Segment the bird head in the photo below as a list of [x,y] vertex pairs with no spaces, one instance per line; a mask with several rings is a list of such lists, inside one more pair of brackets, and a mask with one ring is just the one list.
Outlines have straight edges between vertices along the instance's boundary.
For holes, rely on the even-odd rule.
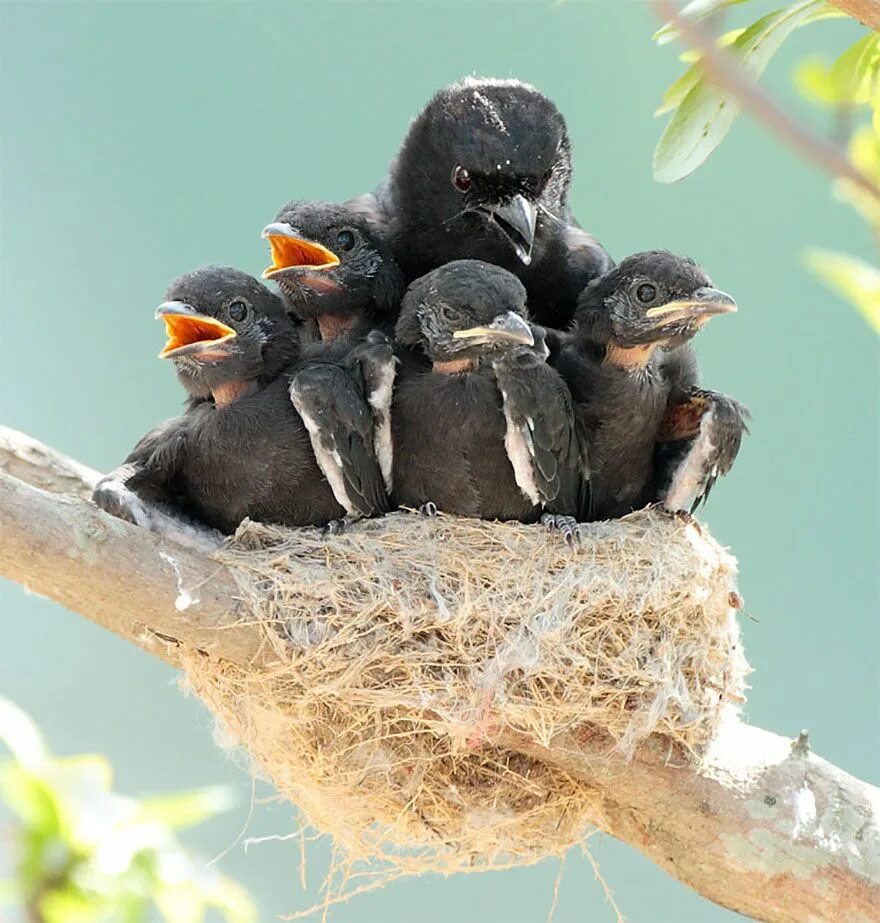
[[272,265],[262,272],[264,277],[277,283],[290,310],[300,321],[316,320],[323,339],[331,339],[355,325],[356,321],[395,316],[403,291],[403,276],[384,244],[365,219],[346,207],[323,202],[298,201],[289,203],[281,209],[275,221],[263,230],[262,235],[269,243]]
[[397,342],[423,352],[439,371],[462,371],[475,367],[480,357],[495,355],[514,348],[534,345],[534,337],[527,318],[525,289],[517,278],[500,267],[474,260],[463,260],[449,263],[415,281],[409,288],[403,300],[396,332]]
[[555,105],[535,88],[519,81],[468,78],[439,91],[412,124],[393,171],[396,205],[401,214],[404,229],[417,229],[421,239],[444,258],[477,257],[515,270],[529,264],[544,248],[544,227],[566,210],[571,176],[570,144],[564,119]]
[[298,333],[295,324],[287,315],[279,298],[248,274],[229,268],[209,266],[190,272],[174,280],[165,292],[165,301],[156,309],[156,317],[164,322],[168,341],[159,356],[173,361],[181,382],[191,397],[202,398],[221,395],[262,378],[270,378],[282,370],[294,357],[298,348]]
[[736,303],[731,296],[713,287],[711,280],[694,261],[663,251],[650,251],[630,256],[613,269],[587,286],[579,298],[575,318],[575,333],[578,338],[605,347],[609,361],[628,366],[644,367],[657,347],[673,348],[689,341],[714,316],[737,311]]

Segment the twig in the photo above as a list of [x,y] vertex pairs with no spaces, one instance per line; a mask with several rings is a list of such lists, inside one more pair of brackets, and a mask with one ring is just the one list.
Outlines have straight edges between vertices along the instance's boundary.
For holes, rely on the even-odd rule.
[[834,5],[855,19],[874,31],[880,31],[880,0],[830,0]]
[[[653,0],[653,5],[662,22],[671,22],[686,42],[702,54],[700,63],[708,79],[731,94],[748,111],[766,126],[775,135],[808,160],[833,176],[847,179],[863,191],[880,201],[880,188],[858,170],[838,147],[813,134],[800,124],[757,84],[745,77],[731,53],[718,47],[709,33],[688,17],[681,16],[675,4],[668,0]],[[850,6],[871,7],[875,16],[880,20],[880,11],[875,3],[854,3]],[[843,2],[834,4],[843,9],[847,6]]]

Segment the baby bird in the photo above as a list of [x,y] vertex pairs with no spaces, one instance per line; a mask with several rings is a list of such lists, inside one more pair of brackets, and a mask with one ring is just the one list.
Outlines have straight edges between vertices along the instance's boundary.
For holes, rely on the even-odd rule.
[[[737,310],[732,297],[715,288],[703,270],[692,261],[661,250],[632,255],[584,290],[579,299],[573,330],[561,348],[555,365],[571,389],[579,426],[590,452],[593,517],[617,517],[659,499],[672,509],[682,509],[706,495],[714,478],[729,471],[737,454],[748,412],[734,399],[698,388],[696,357],[689,342],[710,318]],[[699,457],[699,475],[687,474],[692,496],[685,498],[679,489],[668,495],[679,470],[689,470]],[[659,440],[675,441],[675,453],[669,453],[658,478],[654,451]]]
[[[229,268],[207,267],[184,275],[172,283],[155,315],[165,322],[169,341],[159,355],[172,361],[190,400],[184,414],[160,425],[138,443],[123,465],[96,487],[94,500],[108,511],[150,527],[150,508],[170,509],[228,534],[246,517],[287,525],[325,525],[349,515],[374,515],[390,508],[380,467],[376,456],[372,414],[362,383],[340,366],[333,366],[330,387],[314,401],[298,376],[312,375],[312,367],[300,363],[299,329],[279,298],[247,274]],[[328,450],[316,459],[315,440]],[[292,399],[298,385],[305,398]]]
[[270,246],[272,265],[263,272],[264,277],[277,283],[288,310],[306,326],[308,332],[326,342],[344,335],[361,336],[374,327],[392,332],[404,289],[403,275],[386,247],[364,218],[346,207],[323,202],[295,201],[283,206],[274,222],[262,231]]
[[393,500],[399,505],[421,509],[431,505],[443,511],[477,518],[533,522],[545,515],[547,525],[560,527],[570,538],[575,518],[581,514],[587,485],[584,455],[576,440],[570,395],[559,375],[547,365],[543,338],[528,325],[525,288],[515,276],[498,266],[463,259],[434,270],[413,283],[405,294],[395,340],[404,357],[392,408],[392,430],[395,449]]

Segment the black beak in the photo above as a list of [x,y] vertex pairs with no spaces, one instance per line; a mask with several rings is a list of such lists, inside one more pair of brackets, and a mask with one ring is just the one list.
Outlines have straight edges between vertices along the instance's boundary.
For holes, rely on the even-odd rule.
[[462,330],[458,330],[453,333],[453,339],[464,339],[475,345],[501,343],[511,343],[532,346],[534,342],[534,336],[528,323],[519,315],[512,310],[492,320],[490,324]]
[[488,213],[511,244],[520,260],[527,265],[531,262],[537,219],[537,205],[518,193],[503,204],[487,207]]

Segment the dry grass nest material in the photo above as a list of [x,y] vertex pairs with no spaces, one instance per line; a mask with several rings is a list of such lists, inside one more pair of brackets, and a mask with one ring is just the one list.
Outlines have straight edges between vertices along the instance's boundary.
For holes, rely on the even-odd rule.
[[747,667],[741,653],[733,606],[735,561],[704,532],[655,512],[641,512],[618,521],[590,525],[577,552],[538,527],[401,513],[356,525],[340,536],[324,538],[315,530],[287,530],[245,522],[219,557],[239,574],[244,599],[278,656],[277,666],[249,670],[188,657],[188,681],[281,793],[299,806],[309,824],[332,837],[352,857],[401,872],[452,871],[532,862],[582,841],[600,815],[601,792],[561,770],[509,748],[518,734],[545,746],[560,732],[597,729],[626,755],[650,734],[661,734],[696,754],[709,739],[725,706],[741,699]]

